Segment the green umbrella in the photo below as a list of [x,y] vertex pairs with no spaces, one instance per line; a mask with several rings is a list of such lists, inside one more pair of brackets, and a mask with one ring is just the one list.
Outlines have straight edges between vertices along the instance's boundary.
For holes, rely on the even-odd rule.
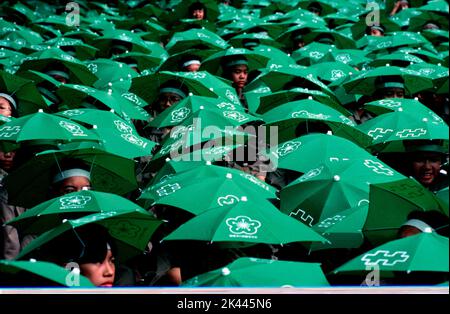
[[355,258],[334,270],[334,274],[349,272],[367,272],[367,267],[372,267],[377,266],[381,272],[381,278],[388,278],[393,276],[393,272],[422,272],[426,271],[435,272],[443,272],[448,273],[449,269],[449,242],[448,238],[439,235],[434,233],[422,233],[386,243],[371,250]]
[[363,51],[354,49],[341,49],[339,50],[335,49],[330,52],[325,53],[321,61],[335,61],[350,65],[351,66],[360,68],[364,64],[372,60],[367,57],[368,52]]
[[304,35],[302,34],[317,29],[326,29],[326,25],[324,21],[320,19],[315,19],[311,17],[309,21],[306,15],[305,20],[301,20],[293,26],[290,27],[277,38],[277,41],[283,44],[285,47],[289,48],[293,47],[293,39],[298,35]]
[[219,75],[223,75],[223,63],[236,58],[243,57],[248,61],[248,67],[250,71],[266,67],[269,58],[255,51],[250,50],[243,48],[230,48],[223,51],[218,52],[212,55],[202,63],[202,69],[214,74]]
[[439,46],[440,43],[449,41],[449,35],[448,31],[439,29],[429,29],[425,30],[422,30],[421,34],[435,46]]
[[391,16],[391,20],[398,24],[403,28],[401,29],[407,29],[410,23],[409,23],[411,18],[413,17],[421,14],[421,11],[416,8],[408,8],[396,13],[392,18]]
[[284,46],[277,41],[276,41],[266,33],[262,32],[263,33],[254,33],[246,34],[246,33],[234,36],[228,40],[229,44],[233,47],[240,48],[251,48],[260,44],[263,44],[268,46],[272,46],[277,48],[281,48]]
[[438,191],[436,194],[436,195],[440,200],[444,202],[444,203],[448,208],[449,204],[449,187],[447,187],[443,189]]
[[312,64],[317,63],[328,54],[338,50],[335,45],[324,44],[319,42],[314,42],[309,44],[302,48],[295,50],[292,54],[292,58],[299,64],[308,66]]
[[34,206],[46,200],[48,194],[48,190],[52,183],[54,173],[52,173],[58,166],[60,161],[67,159],[75,159],[83,162],[90,167],[91,184],[94,190],[103,192],[114,193],[120,195],[124,195],[136,189],[137,185],[135,174],[135,161],[105,152],[100,146],[86,142],[79,144],[74,143],[61,146],[59,150],[51,150],[40,153],[10,173],[5,181],[9,196],[10,203],[29,208]]
[[364,106],[368,111],[377,115],[381,115],[386,113],[397,112],[407,112],[413,114],[422,114],[426,116],[431,116],[433,122],[438,123],[443,123],[442,119],[438,116],[430,109],[421,103],[418,99],[396,98],[386,98],[388,99],[383,99],[366,103]]
[[356,72],[354,68],[349,65],[339,62],[321,62],[323,63],[318,63],[314,65],[311,65],[308,69],[312,74],[316,76],[322,81],[326,83],[330,86],[339,86],[349,78],[352,74]]
[[62,15],[50,15],[45,17],[38,19],[34,22],[35,25],[48,26],[63,33],[69,32],[70,31],[74,28],[67,23],[66,22],[66,17]]
[[407,221],[408,214],[418,210],[422,211],[435,210],[442,212],[448,216],[448,207],[431,192],[424,187],[418,182],[412,178],[405,178],[403,179],[384,183],[370,184],[369,203],[369,210],[366,222],[364,226],[364,232],[370,241],[375,244],[379,244],[391,240],[395,238],[399,228]]
[[280,66],[294,66],[297,68],[301,67],[296,64],[295,60],[291,56],[287,54],[283,51],[274,47],[261,44],[254,48],[253,51],[262,55],[270,59],[266,66],[269,69],[273,67],[280,68]]
[[202,161],[185,161],[181,160],[181,161],[168,160],[156,174],[153,178],[149,183],[149,185],[155,185],[164,181],[171,178],[175,174],[179,173],[196,168],[200,166],[209,165],[209,163]]
[[327,240],[311,229],[300,222],[282,213],[275,207],[267,202],[264,206],[247,205],[244,201],[228,206],[212,208],[202,213],[183,224],[170,234],[163,239],[166,240],[196,240],[214,242],[240,242],[251,243],[284,244],[295,242],[311,242],[315,241],[326,242]]
[[423,49],[404,48],[400,48],[398,51],[399,53],[413,55],[418,57],[424,60],[429,63],[436,64],[444,63],[442,57],[435,53],[433,53]]
[[267,155],[269,158],[276,161],[279,169],[287,169],[303,173],[307,172],[312,168],[324,162],[329,161],[349,160],[353,158],[371,158],[372,155],[354,143],[341,137],[318,133],[305,135],[290,141],[282,143],[270,150]]
[[4,71],[0,70],[0,92],[5,93],[15,98],[16,98],[17,108],[19,116],[21,116],[37,112],[40,109],[47,109],[47,105],[46,105],[35,84],[30,80],[22,78],[16,75],[11,74]]
[[406,151],[402,141],[422,139],[427,140],[440,139],[448,142],[448,126],[443,119],[438,116],[431,110],[427,111],[422,106],[423,110],[418,112],[409,110],[399,111],[383,114],[368,121],[358,126],[358,129],[372,137],[372,141],[371,148],[378,152],[401,152]]
[[331,42],[339,49],[352,49],[356,48],[355,40],[339,32],[332,30],[318,29],[320,30],[313,30],[303,37],[306,44],[309,44],[313,42],[320,42],[320,37],[325,35],[330,38]]
[[449,69],[442,66],[425,63],[421,63],[419,64],[412,64],[407,68],[418,72],[425,77],[430,78],[433,82],[433,88],[430,90],[438,94],[447,94],[449,91]]
[[425,11],[423,10],[420,15],[417,15],[411,18],[409,26],[408,31],[414,32],[418,32],[422,31],[424,26],[428,23],[432,23],[438,25],[440,29],[449,30],[448,13],[444,14],[435,13],[431,11]]
[[95,109],[75,109],[73,110],[68,110],[58,113],[58,115],[79,123],[86,123],[91,125],[95,128],[91,131],[98,135],[102,140],[101,147],[107,152],[130,159],[138,157],[149,156],[156,144],[149,140],[140,136],[133,125],[118,116],[112,112]]
[[154,204],[159,204],[168,205],[180,208],[195,214],[199,214],[208,209],[220,206],[224,206],[248,200],[252,205],[256,202],[260,203],[268,199],[276,199],[276,189],[249,174],[233,169],[210,165],[205,165],[173,175],[163,181],[145,188],[139,198],[145,200],[147,207]]
[[315,90],[300,88],[301,87],[288,90],[282,90],[278,92],[272,93],[268,93],[267,95],[263,95],[260,99],[260,105],[257,109],[256,112],[260,114],[264,114],[270,110],[286,103],[303,98],[307,99],[306,98],[314,100],[330,107],[342,113],[346,116],[350,116],[349,112],[342,106],[333,98],[326,94],[322,92]]
[[139,34],[127,30],[117,29],[104,30],[103,36],[97,38],[93,40],[92,45],[98,48],[99,52],[97,57],[109,58],[114,51],[112,51],[115,45],[120,45],[121,52],[117,54],[128,52],[134,52],[149,53],[159,44],[148,42],[143,40]]
[[387,34],[383,37],[376,37],[378,39],[368,44],[364,49],[374,53],[376,52],[393,50],[401,47],[405,47],[422,48],[430,51],[435,53],[435,50],[430,42],[424,37],[420,34],[413,32],[409,32],[404,31],[400,32],[395,32]]
[[19,46],[21,46],[21,48],[25,48],[31,45],[38,45],[43,43],[44,39],[38,33],[26,28],[20,28],[22,29],[18,30],[2,35],[2,38],[7,41],[12,41]]
[[216,34],[217,30],[215,23],[211,22],[208,20],[202,19],[204,20],[192,19],[182,19],[177,22],[172,30],[172,32],[183,32],[192,29],[205,29]]
[[305,287],[330,286],[318,263],[309,263],[249,258],[240,258],[220,269],[214,270],[197,276],[181,284],[186,287],[248,287]]
[[171,71],[175,72],[184,70],[183,64],[188,61],[193,61],[191,60],[197,59],[201,62],[205,60],[210,56],[218,51],[214,49],[205,49],[200,50],[193,48],[192,49],[188,49],[178,53],[172,55],[163,61],[160,66],[158,70],[161,71]]
[[148,104],[152,104],[157,99],[160,86],[165,83],[171,80],[175,80],[186,86],[193,95],[212,97],[223,97],[231,101],[235,105],[241,105],[235,91],[231,86],[219,78],[205,71],[193,72],[174,72],[162,71],[157,73],[139,77],[133,79],[130,91],[143,98]]
[[391,77],[389,76],[401,77],[404,81],[404,87],[407,93],[411,95],[423,90],[434,87],[431,79],[425,77],[418,72],[413,70],[392,66],[384,66],[364,71],[364,70],[356,74],[348,81],[343,84],[344,87],[348,93],[372,96],[377,90],[376,80],[380,77]]
[[208,30],[204,29],[191,29],[183,32],[175,33],[165,47],[167,51],[171,54],[178,53],[188,49],[192,49],[198,47],[198,46],[205,47],[209,49],[223,50],[229,45],[220,37],[214,33]]
[[326,218],[334,216],[344,210],[367,203],[369,196],[369,188],[370,184],[395,181],[405,177],[380,161],[375,157],[370,158],[352,158],[335,160],[333,159],[328,160],[319,165],[313,167],[303,175],[281,190],[280,195],[282,211],[308,223],[312,226]]
[[48,140],[64,142],[77,141],[98,141],[98,136],[93,133],[82,125],[73,122],[67,119],[50,114],[44,113],[40,108],[39,112],[21,117],[4,124],[0,129],[0,140],[19,143],[24,141],[41,140]]
[[87,190],[68,194],[49,200],[29,209],[18,217],[6,223],[15,227],[25,234],[41,234],[53,228],[58,227],[64,218],[68,218],[73,219],[95,213],[107,213],[111,211],[119,213],[123,211],[126,212],[141,208],[139,206],[125,198],[114,194]]
[[406,67],[413,64],[417,64],[424,63],[424,60],[414,55],[396,52],[391,54],[385,55],[379,55],[372,61],[368,63],[368,67],[377,67],[391,65],[402,67]]
[[261,81],[265,84],[274,92],[286,89],[289,83],[289,89],[296,87],[301,87],[321,91],[331,96],[335,95],[329,88],[306,69],[297,68],[288,66],[290,67],[283,67],[276,69],[266,70],[259,75],[253,82],[246,87],[246,90],[251,90],[253,86],[258,85]]
[[18,255],[16,259],[23,259],[34,255],[38,249],[44,247],[50,243],[56,238],[70,234],[77,236],[77,229],[88,224],[97,224],[105,227],[108,231],[111,237],[115,240],[117,249],[117,259],[124,261],[143,252],[149,242],[152,235],[161,223],[161,221],[155,219],[153,215],[141,208],[137,208],[119,211],[112,210],[107,212],[96,213],[74,220],[65,220],[56,227],[40,235],[28,244]]
[[256,121],[258,121],[258,119],[244,112],[244,108],[236,106],[219,98],[215,98],[199,96],[189,96],[164,111],[149,123],[148,126],[161,128],[162,127],[166,127],[175,126],[194,119],[202,119],[202,123],[213,125],[224,128],[228,126],[233,126],[233,127]]
[[117,56],[113,58],[113,60],[129,64],[136,64],[138,69],[141,71],[148,69],[154,72],[162,62],[165,62],[168,56],[167,53],[162,53],[159,51],[152,51],[152,54],[147,53],[131,52],[122,54]]
[[50,49],[34,53],[28,56],[31,58],[23,62],[18,71],[17,75],[27,70],[33,70],[43,72],[54,69],[52,68],[58,64],[61,64],[67,68],[69,76],[69,81],[72,83],[90,85],[94,83],[97,79],[82,62],[58,48]]
[[263,17],[274,14],[284,14],[294,9],[295,9],[297,1],[274,1],[267,6],[261,9],[260,16]]
[[51,263],[31,259],[28,261],[0,260],[0,272],[2,275],[0,281],[0,286],[4,287],[7,286],[25,287],[36,286],[44,287],[49,286],[62,286],[75,288],[86,287],[95,287],[86,277],[78,274],[79,281],[73,282],[74,285],[66,280],[69,278],[73,278],[73,276],[69,270]]
[[323,219],[312,227],[315,231],[322,235],[329,240],[329,243],[312,243],[309,247],[310,251],[314,251],[341,248],[359,248],[364,242],[364,236],[362,231],[368,212],[368,204],[361,204],[363,205],[356,206],[352,208],[341,211],[337,214]]
[[212,22],[216,21],[219,15],[219,10],[218,5],[216,1],[208,0],[185,0],[181,1],[176,1],[175,5],[171,6],[171,11],[160,17],[166,20],[169,24],[174,24],[177,20],[185,18],[189,18],[189,7],[194,3],[200,2],[205,6],[206,10],[206,14],[205,19]]
[[81,109],[84,107],[100,109],[110,108],[121,117],[126,120],[133,119],[142,120],[146,121],[149,116],[148,112],[140,106],[135,103],[138,99],[135,95],[131,94],[135,101],[130,100],[130,94],[110,89],[107,91],[96,89],[91,87],[74,84],[64,84],[58,89],[57,94],[63,101],[59,109]]
[[64,37],[59,37],[46,41],[46,44],[60,49],[67,52],[75,57],[80,60],[93,59],[95,56],[98,49],[94,47],[83,42],[83,40]]
[[[363,37],[367,29],[371,27],[367,23],[368,21],[373,22],[373,15],[374,11],[368,11],[367,14],[361,15],[358,21],[352,25],[351,29],[354,40],[358,40]],[[374,26],[382,27],[384,29],[383,33],[387,33],[400,31],[401,27],[394,21],[387,17],[383,11],[378,11],[379,16],[377,15],[379,18]]]
[[308,123],[319,122],[327,125],[334,134],[348,139],[353,141],[364,147],[368,146],[372,140],[368,137],[364,133],[357,129],[355,124],[348,118],[338,111],[332,108],[313,100],[305,99],[286,103],[271,110],[263,115],[263,119],[268,126],[278,126],[279,130],[279,141],[282,142],[296,137],[296,130],[300,123],[306,123],[306,128],[308,128]]
[[40,17],[37,12],[35,12],[26,5],[22,3],[16,3],[12,6],[4,5],[2,7],[4,14],[1,15],[9,18],[7,19],[11,19],[14,21],[19,24],[27,24],[34,21]]
[[84,62],[85,64],[92,74],[94,74],[98,79],[92,86],[98,89],[107,90],[109,89],[118,90],[125,92],[129,90],[131,83],[132,78],[136,77],[139,75],[125,63],[115,61],[108,59],[99,58],[95,60],[88,60]]
[[311,5],[317,4],[321,7],[321,11],[320,16],[325,16],[334,13],[336,13],[337,9],[332,5],[329,4],[329,2],[326,2],[318,0],[301,0],[299,4],[300,8],[307,10]]

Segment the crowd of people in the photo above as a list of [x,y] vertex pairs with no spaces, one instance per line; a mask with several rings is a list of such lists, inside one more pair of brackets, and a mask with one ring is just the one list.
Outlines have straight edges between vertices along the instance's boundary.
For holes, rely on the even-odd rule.
[[[382,246],[416,236],[418,246],[427,233],[448,244],[448,122],[449,118],[448,55],[448,28],[449,6],[446,0],[399,1],[223,0],[70,2],[77,5],[68,7],[64,1],[10,1],[0,3],[0,259],[5,266],[10,261],[48,262],[73,271],[74,267],[96,287],[193,285],[197,276],[225,267],[240,258],[249,257],[261,260],[319,263],[329,285],[365,285],[368,266],[381,266],[381,285],[434,285],[448,283],[448,262],[445,270],[425,263],[416,269],[388,269],[406,261],[385,262],[401,251],[382,251]],[[17,286],[40,285],[23,269],[21,278],[0,264],[0,285]],[[102,196],[99,191],[131,201],[134,212]],[[354,260],[359,260],[363,268],[347,273],[339,269]],[[267,274],[261,273],[258,286],[274,286]],[[436,253],[431,246],[426,259],[433,260],[442,249],[436,245]],[[366,261],[380,252],[387,252],[384,259]],[[399,246],[411,257],[413,248]],[[86,205],[94,198],[97,205]]]

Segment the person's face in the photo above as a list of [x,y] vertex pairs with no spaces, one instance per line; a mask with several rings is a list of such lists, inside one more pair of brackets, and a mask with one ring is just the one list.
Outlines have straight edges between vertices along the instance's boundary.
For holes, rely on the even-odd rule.
[[161,93],[157,101],[158,105],[159,108],[163,111],[168,108],[182,100],[182,97],[179,95],[175,93],[167,92],[163,93]]
[[419,153],[413,159],[412,163],[413,177],[417,179],[422,185],[427,186],[431,185],[436,179],[439,175],[440,170],[441,166],[441,158],[438,154],[430,152],[431,153]]
[[106,258],[101,262],[95,263],[90,263],[80,264],[80,270],[81,274],[88,278],[95,286],[100,287],[112,287],[114,282],[115,276],[115,269],[114,258],[112,254],[111,250],[107,250]]
[[242,89],[247,84],[248,74],[248,67],[245,65],[237,65],[232,68],[231,73],[231,79],[234,85],[238,88]]
[[85,177],[81,176],[73,176],[62,181],[57,191],[56,191],[58,195],[63,195],[74,192],[78,192],[84,189],[91,189],[91,185],[89,180]]
[[4,152],[0,151],[0,168],[6,171],[8,171],[13,167],[14,163],[14,158],[16,153],[14,151],[10,152]]
[[320,16],[321,12],[322,11],[318,8],[314,7],[310,7],[308,10],[314,14],[318,16]]
[[11,117],[12,115],[12,107],[9,101],[2,97],[0,97],[0,114],[6,117]]
[[185,66],[185,71],[188,72],[197,72],[200,68],[201,65],[199,64],[191,64],[186,67]]
[[372,28],[371,27],[370,34],[372,36],[383,37],[384,35],[385,34],[378,29]]
[[204,10],[202,9],[197,9],[192,12],[192,17],[195,19],[199,20],[203,20],[204,18]]
[[421,233],[421,232],[418,228],[411,226],[403,226],[400,230],[399,234],[399,238],[403,238],[415,235]]
[[391,98],[403,98],[405,97],[405,93],[404,89],[400,88],[388,88],[384,90],[384,99]]

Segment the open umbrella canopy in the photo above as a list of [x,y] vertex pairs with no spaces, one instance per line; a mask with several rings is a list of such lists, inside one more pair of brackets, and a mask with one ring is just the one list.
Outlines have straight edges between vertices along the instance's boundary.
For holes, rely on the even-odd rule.
[[274,92],[286,89],[290,89],[296,87],[301,87],[321,91],[333,97],[334,93],[321,81],[306,69],[302,69],[300,66],[294,67],[291,66],[283,67],[264,70],[256,79],[246,87],[246,90],[250,90],[262,82]]
[[82,41],[83,40],[64,37],[59,37],[46,41],[46,44],[60,49],[72,55],[78,59],[81,60],[91,59],[94,58],[98,50],[98,49],[93,46],[87,44]]
[[313,42],[303,47],[296,50],[292,53],[292,58],[299,64],[307,66],[319,62],[323,58],[329,53],[333,53],[335,51],[339,51],[335,45],[326,44],[318,42]]
[[408,214],[416,210],[424,211],[437,210],[448,216],[449,211],[448,206],[432,193],[415,180],[411,178],[405,178],[403,179],[384,183],[370,184],[369,203],[369,210],[366,222],[364,226],[364,232],[368,238],[372,243],[379,244],[391,240],[395,238],[399,228],[407,221]]
[[364,49],[376,53],[387,51],[387,52],[398,49],[402,47],[422,48],[430,51],[431,52],[435,52],[435,50],[431,43],[423,36],[415,32],[395,32],[387,34],[383,37],[374,37],[377,39],[375,41],[371,41]]
[[78,144],[74,143],[66,146],[62,145],[59,150],[44,151],[12,172],[5,181],[11,204],[16,204],[28,208],[32,207],[46,200],[48,196],[49,187],[51,186],[55,170],[58,166],[60,162],[66,159],[75,159],[84,162],[90,169],[91,184],[93,189],[99,191],[124,195],[136,189],[137,185],[135,174],[135,164],[133,160],[128,159],[105,152],[100,146],[86,142]]
[[111,109],[121,117],[127,120],[133,119],[146,121],[149,117],[148,112],[140,106],[135,103],[138,102],[145,106],[145,102],[139,100],[136,96],[125,92],[117,91],[110,89],[107,91],[97,89],[92,87],[74,84],[64,84],[58,89],[57,94],[63,101],[59,109],[80,109],[84,108]]
[[139,206],[125,198],[114,194],[88,190],[82,190],[82,191],[70,193],[44,202],[26,211],[18,217],[6,223],[15,227],[25,234],[41,234],[60,225],[63,219],[70,219],[79,218],[95,213],[106,213],[110,211],[118,212],[125,211],[131,211],[137,209],[141,209]]
[[250,202],[268,199],[276,199],[276,189],[249,174],[244,173],[237,170],[211,165],[205,165],[176,174],[167,178],[163,181],[145,188],[138,199],[146,200],[146,205],[159,204],[168,205],[180,208],[195,214],[201,213],[208,209],[219,206],[224,206],[248,200]]
[[5,93],[11,96],[16,99],[17,108],[19,116],[21,116],[37,112],[40,109],[47,109],[47,105],[45,104],[44,100],[40,94],[33,81],[19,77],[18,75],[14,75],[1,70],[0,71],[0,92]]
[[320,91],[308,89],[298,87],[292,89],[286,90],[282,90],[277,92],[265,94],[260,97],[260,103],[257,109],[256,108],[256,113],[263,114],[273,109],[286,103],[301,99],[309,99],[314,100],[330,107],[342,113],[347,116],[350,116],[349,112],[335,99],[324,93]]
[[190,30],[175,33],[167,44],[166,49],[170,54],[179,53],[185,50],[195,48],[200,46],[202,47],[206,47],[210,49],[221,50],[225,49],[228,45],[226,41],[221,38],[221,37],[210,31],[205,29],[190,29]]
[[436,272],[449,272],[449,239],[434,233],[420,233],[416,235],[392,241],[377,247],[355,258],[334,270],[333,274],[348,272],[367,272],[367,266],[377,266],[381,272],[381,278],[388,278],[393,276],[393,272],[421,272],[425,271]]
[[255,51],[242,48],[230,48],[223,51],[218,52],[212,55],[204,61],[202,65],[202,69],[214,74],[219,75],[223,75],[223,67],[227,62],[235,59],[236,58],[242,57],[248,61],[248,67],[250,71],[262,68],[265,68],[269,60],[270,59],[262,54]]
[[173,232],[164,238],[164,240],[196,240],[214,242],[242,242],[276,244],[285,244],[295,242],[311,242],[315,241],[326,242],[326,239],[302,223],[282,213],[275,207],[268,202],[263,206],[249,206],[244,202],[239,202],[232,205],[214,208],[208,210],[191,219],[182,225]]
[[416,93],[433,87],[433,83],[431,79],[423,76],[418,71],[392,66],[383,66],[373,69],[359,72],[352,76],[351,79],[343,84],[344,87],[348,93],[372,96],[377,91],[377,78],[384,77],[399,77],[403,79],[406,92],[410,95],[412,95]]
[[134,208],[134,209],[96,213],[78,219],[70,220],[65,220],[56,227],[40,235],[27,245],[19,254],[16,258],[19,260],[38,255],[40,250],[57,238],[71,234],[76,237],[77,235],[77,228],[90,224],[98,224],[106,228],[110,236],[115,240],[117,249],[117,259],[124,261],[144,251],[153,233],[159,226],[162,223],[152,215],[141,208]]
[[257,46],[261,44],[278,48],[282,48],[284,46],[265,33],[263,32],[261,33],[252,33],[248,34],[244,33],[244,34],[237,35],[229,39],[229,43],[232,47],[253,49],[256,45]]
[[154,50],[150,53],[130,52],[121,54],[116,56],[112,58],[113,60],[125,63],[131,68],[136,66],[138,70],[142,72],[146,70],[154,72],[162,62],[163,62],[168,58],[168,54],[164,51],[164,52]]
[[195,287],[293,287],[317,287],[330,286],[322,271],[319,263],[309,263],[251,258],[240,258],[222,268],[206,273],[199,275],[184,282],[182,285],[186,287],[194,286]]
[[428,140],[438,139],[443,140],[448,144],[448,126],[443,119],[438,116],[432,111],[419,106],[423,110],[417,111],[407,110],[388,113],[383,114],[368,121],[358,126],[358,129],[372,137],[371,149],[378,152],[405,152],[404,141],[421,139]]
[[387,182],[391,182],[405,177],[380,161],[375,157],[370,158],[355,158],[347,160],[342,159],[338,160],[329,160],[323,163],[319,166],[313,167],[307,172],[296,180],[281,190],[280,194],[281,204],[281,210],[300,220],[307,221],[311,226],[346,209],[360,205],[367,202],[369,198],[369,190],[370,184]]
[[78,84],[92,85],[98,78],[80,61],[58,48],[53,48],[31,54],[28,59],[21,64],[17,74],[27,70],[33,70],[43,72],[59,69],[60,65],[64,66],[67,70],[69,75],[69,83]]
[[199,96],[189,96],[167,109],[150,122],[148,125],[152,127],[167,127],[179,125],[187,120],[192,121],[195,119],[202,119],[202,123],[213,125],[218,127],[237,126],[260,120],[244,112],[244,108],[240,106],[236,106],[220,98],[215,98]]
[[233,87],[217,77],[205,71],[195,72],[174,72],[162,71],[157,73],[139,77],[133,79],[130,91],[143,98],[148,104],[152,104],[156,100],[161,85],[171,80],[177,81],[186,86],[192,95],[212,97],[216,98],[221,97],[230,100],[233,104],[238,105],[240,104],[239,100]]
[[352,74],[356,72],[354,68],[349,65],[345,64],[341,62],[322,62],[310,66],[308,69],[312,74],[316,76],[322,81],[326,83],[330,86],[339,86],[349,78]]
[[303,37],[306,44],[309,44],[313,42],[321,42],[321,38],[325,37],[329,38],[329,42],[336,46],[336,48],[341,49],[352,49],[356,48],[355,40],[339,32],[332,30],[319,29],[317,30],[313,30]]
[[368,204],[365,203],[342,211],[337,214],[324,218],[319,222],[311,227],[330,241],[326,243],[312,243],[309,247],[310,251],[314,251],[331,249],[342,248],[350,249],[355,248],[360,248],[364,241],[363,227],[367,217],[368,209]]
[[271,110],[263,115],[263,119],[268,126],[278,126],[279,130],[279,141],[283,142],[297,137],[297,129],[300,124],[304,123],[306,127],[306,131],[309,132],[309,125],[311,128],[311,132],[315,132],[313,128],[313,123],[321,123],[326,125],[335,135],[344,137],[364,147],[368,146],[371,142],[370,136],[369,138],[364,133],[357,129],[355,124],[348,118],[338,111],[332,108],[313,100],[305,99],[286,103]]
[[369,102],[363,105],[365,109],[376,115],[380,115],[393,112],[405,112],[413,114],[422,114],[425,116],[430,116],[435,125],[437,123],[442,123],[443,119],[438,116],[429,108],[423,104],[417,99],[397,98],[386,98],[388,99],[383,99]]
[[268,152],[267,156],[277,164],[278,168],[291,170],[304,173],[319,164],[327,161],[338,160],[349,160],[353,158],[371,158],[371,154],[356,144],[339,136],[317,133],[305,135],[290,141],[284,142],[273,148]]
[[86,123],[92,125],[92,132],[98,135],[101,139],[101,147],[107,152],[130,159],[145,156],[151,155],[152,150],[157,144],[140,136],[133,125],[121,118],[112,111],[108,111],[95,109],[74,109],[59,112],[58,115],[80,123]]
[[449,70],[447,67],[426,63],[422,63],[418,64],[412,64],[407,68],[419,72],[422,76],[430,78],[433,82],[433,87],[429,90],[438,94],[445,94],[449,93]]
[[94,285],[85,277],[77,273],[78,279],[72,283],[66,279],[68,279],[71,272],[67,269],[56,265],[52,263],[31,259],[28,261],[0,260],[0,287],[46,287],[59,286],[76,288],[85,287],[94,287]]
[[189,61],[196,60],[200,61],[200,63],[205,60],[212,55],[218,51],[215,49],[206,49],[202,50],[191,48],[171,55],[160,64],[159,71],[170,71],[175,72],[184,70],[184,64]]
[[44,113],[41,108],[37,113],[27,115],[13,120],[2,125],[0,129],[0,140],[17,143],[36,140],[51,140],[56,142],[89,141],[97,141],[99,140],[98,136],[84,126],[61,117],[51,114]]
[[98,79],[92,86],[93,87],[104,90],[112,89],[126,92],[130,89],[132,77],[133,78],[139,75],[134,71],[128,65],[124,63],[115,61],[108,59],[99,58],[94,60],[88,60],[84,62],[87,67]]

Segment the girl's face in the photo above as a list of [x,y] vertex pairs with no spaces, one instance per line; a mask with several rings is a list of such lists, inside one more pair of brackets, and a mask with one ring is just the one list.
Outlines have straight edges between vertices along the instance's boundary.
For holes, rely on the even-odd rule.
[[0,114],[7,117],[11,117],[12,115],[12,108],[10,103],[9,102],[9,101],[2,97],[0,97]]
[[112,254],[111,250],[107,250],[106,258],[101,262],[80,264],[80,268],[81,274],[88,278],[95,286],[100,287],[112,287],[114,282],[115,276],[115,267],[114,258]]

